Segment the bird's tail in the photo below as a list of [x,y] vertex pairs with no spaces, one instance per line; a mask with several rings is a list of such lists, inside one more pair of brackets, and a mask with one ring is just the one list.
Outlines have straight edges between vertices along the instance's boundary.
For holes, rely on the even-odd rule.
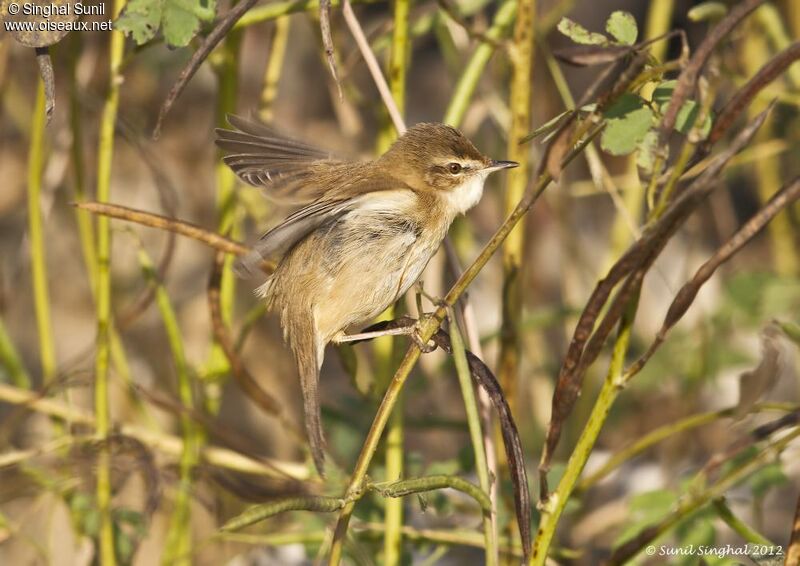
[[320,475],[324,475],[324,457],[325,441],[321,421],[321,410],[318,389],[319,378],[324,352],[324,344],[319,341],[312,321],[306,318],[307,328],[297,329],[292,329],[291,336],[292,347],[298,367],[303,398],[305,424],[314,463]]

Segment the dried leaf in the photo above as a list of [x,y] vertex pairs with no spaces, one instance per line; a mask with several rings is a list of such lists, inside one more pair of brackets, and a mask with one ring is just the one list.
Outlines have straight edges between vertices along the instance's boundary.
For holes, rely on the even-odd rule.
[[580,67],[597,65],[611,63],[620,59],[630,53],[631,49],[626,46],[608,44],[610,45],[577,45],[564,48],[553,51],[554,57],[563,62],[571,65]]
[[564,17],[560,21],[557,26],[558,31],[569,38],[576,43],[583,45],[605,45],[609,44],[609,39],[602,34],[591,32],[576,22],[568,18]]
[[753,369],[742,373],[739,378],[739,399],[736,409],[736,417],[741,418],[747,414],[756,402],[774,386],[779,375],[782,362],[779,338],[781,334],[779,327],[775,324],[770,324],[763,330],[761,338],[762,345],[761,354],[761,359],[758,365]]

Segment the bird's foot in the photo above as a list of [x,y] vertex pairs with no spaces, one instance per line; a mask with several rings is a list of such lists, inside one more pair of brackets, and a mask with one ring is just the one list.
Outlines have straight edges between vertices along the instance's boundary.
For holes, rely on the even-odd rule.
[[424,326],[428,319],[432,318],[434,315],[430,313],[420,313],[420,318],[413,326],[413,331],[409,336],[422,353],[430,353],[437,349],[437,345],[433,342],[425,342],[422,337],[422,331]]

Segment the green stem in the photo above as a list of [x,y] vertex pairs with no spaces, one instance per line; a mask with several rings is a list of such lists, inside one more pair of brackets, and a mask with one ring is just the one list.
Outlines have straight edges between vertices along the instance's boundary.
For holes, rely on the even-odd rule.
[[[80,94],[80,89],[77,83],[76,67],[82,44],[80,34],[73,34],[71,38],[70,53],[71,72],[69,98],[69,120],[72,137],[70,151],[70,157],[73,175],[75,202],[87,202],[86,179],[83,155],[83,134]],[[75,206],[75,212],[82,255],[92,296],[96,301],[97,289],[97,256],[91,212]],[[131,383],[130,370],[125,351],[119,336],[112,323],[109,329],[110,337],[110,351],[111,359],[118,374],[125,383]]]
[[[616,453],[598,469],[589,475],[585,476],[575,488],[575,492],[583,492],[595,485],[625,462],[640,454],[651,447],[667,439],[705,425],[720,419],[731,417],[736,414],[737,409],[736,407],[690,416],[657,428]],[[770,404],[760,404],[753,407],[752,411],[776,410],[776,407]],[[790,406],[785,410],[793,410]]]
[[35,314],[38,332],[40,357],[43,379],[46,384],[54,377],[56,370],[56,358],[48,292],[48,280],[46,260],[46,251],[41,206],[42,179],[45,156],[45,130],[46,118],[44,85],[40,79],[38,85],[32,123],[28,163],[28,215],[31,255],[31,264]]
[[[508,171],[504,202],[506,214],[512,212],[524,193],[532,171],[530,145],[520,143],[531,130],[531,91],[533,76],[534,52],[534,35],[537,0],[517,0],[513,40],[508,48],[511,65],[511,82],[509,99],[510,121],[507,150],[508,159],[518,162],[520,166]],[[502,253],[503,278],[501,297],[501,332],[497,376],[512,413],[516,413],[518,381],[521,352],[520,322],[524,306],[522,296],[523,259],[525,252],[525,223],[523,219],[511,232],[503,244]],[[501,466],[506,465],[505,455],[497,442],[498,460]],[[511,517],[507,526],[509,535],[516,530],[516,518]]]
[[[238,55],[241,42],[241,32],[230,32],[217,51],[219,58],[215,59],[218,84],[218,94],[216,112],[216,122],[219,127],[227,127],[227,114],[235,112],[238,86]],[[239,237],[240,226],[236,220],[238,200],[236,192],[236,176],[227,165],[218,159],[215,169],[217,221],[217,232],[235,238]],[[202,376],[208,381],[206,388],[206,401],[208,410],[214,415],[218,411],[220,399],[219,390],[215,383],[217,379],[228,374],[231,366],[220,345],[214,342]],[[235,278],[232,267],[234,258],[227,254],[223,264],[220,283],[220,310],[223,323],[229,327],[231,323],[235,299]]]
[[[674,0],[652,0],[649,6],[645,30],[645,40],[651,40],[667,32],[671,29],[672,18],[674,10]],[[664,61],[667,53],[667,49],[668,45],[667,41],[659,41],[651,45],[650,51],[654,58],[659,61]]]
[[745,523],[734,514],[728,505],[724,497],[720,497],[712,501],[718,516],[735,532],[741,536],[745,541],[759,545],[772,546],[775,544],[757,531]]
[[[700,509],[714,499],[720,497],[728,490],[743,481],[757,470],[772,461],[793,441],[800,436],[800,428],[795,428],[792,432],[766,445],[754,458],[735,467],[710,486],[702,491],[689,492],[686,497],[682,498],[677,507],[669,516],[654,528],[648,529],[648,536],[636,540],[637,548],[628,549],[624,554],[620,553],[619,557],[613,557],[606,563],[610,566],[615,566],[629,563],[646,545],[666,533],[686,518]],[[702,470],[697,478],[698,483],[704,481]]]
[[[537,0],[518,0],[513,41],[509,47],[512,72],[509,104],[511,116],[507,153],[509,159],[519,163],[518,167],[508,172],[505,199],[506,214],[510,213],[522,197],[529,179],[531,169],[529,145],[519,143],[531,131],[531,88],[534,48],[534,23]],[[519,368],[520,350],[519,324],[522,308],[521,271],[524,252],[524,231],[525,225],[523,220],[509,235],[504,243],[502,251],[503,267],[501,342],[498,369],[498,379],[513,413],[516,403],[516,387]]]
[[[455,317],[451,310],[450,317],[450,333],[455,364],[464,403],[470,437],[473,447],[475,458],[475,465],[480,487],[487,495],[492,490],[486,453],[484,449],[484,443],[478,406],[467,360],[464,342],[458,329]],[[486,553],[485,557],[487,566],[497,565],[499,558],[499,553],[497,545],[497,533],[495,533],[491,512],[483,514],[483,522]]]
[[283,16],[276,19],[270,49],[269,56],[265,70],[263,83],[259,103],[259,118],[265,122],[272,122],[274,115],[274,102],[277,97],[279,83],[283,67],[291,23],[291,19],[287,16]]
[[[233,30],[238,30],[255,24],[280,18],[280,17],[294,13],[307,11],[311,12],[318,11],[319,7],[319,0],[287,0],[289,1],[274,2],[263,5],[250,10],[234,25]],[[351,0],[352,4],[376,3],[381,0]],[[341,0],[331,0],[331,7],[337,7],[341,4]]]
[[[235,532],[225,532],[218,535],[220,539],[238,543],[269,546],[279,546],[302,543],[323,543],[328,535],[325,531],[301,531],[299,532],[254,534]],[[452,546],[464,546],[484,549],[485,543],[483,536],[476,532],[457,529],[440,530],[428,529],[419,529],[404,525],[402,529],[404,537],[411,541],[421,543],[434,543]],[[360,528],[372,538],[382,538],[384,534],[384,525],[377,523],[360,523]],[[505,555],[521,556],[522,548],[518,545],[511,546],[509,540],[501,540],[500,552]]]
[[[329,566],[337,566],[341,561],[344,541],[355,503],[362,493],[362,488],[369,466],[393,407],[406,380],[420,356],[420,349],[415,345],[411,345],[407,351],[388,387],[363,445],[345,495],[348,502],[341,511],[336,526],[330,554]],[[509,234],[531,208],[552,181],[552,177],[546,173],[530,185],[517,206],[487,243],[472,264],[463,272],[434,313],[422,322],[419,329],[419,336],[424,343],[430,340],[445,318],[448,307],[453,307],[472,282],[498,250]],[[564,159],[564,167],[581,153],[600,131],[600,127],[595,127]]]
[[631,331],[638,303],[638,291],[630,302],[619,324],[619,329],[607,375],[591,413],[572,453],[556,490],[550,497],[542,513],[537,533],[534,539],[530,565],[543,566],[546,562],[548,551],[562,512],[590,455],[612,405],[621,390],[620,383],[624,367],[625,358],[630,340]]
[[[443,119],[444,123],[456,126],[462,121],[478,83],[495,49],[495,44],[482,43],[477,46],[459,79]],[[510,30],[517,10],[517,0],[504,0],[496,12],[492,25],[485,35],[494,40],[499,40],[505,38]]]
[[[389,87],[392,97],[401,116],[404,115],[406,92],[406,79],[410,53],[409,30],[409,15],[411,4],[410,0],[393,0],[393,33],[388,68]],[[404,474],[404,405],[401,395],[389,421],[385,445],[386,480],[391,481],[400,480]],[[385,510],[384,564],[388,566],[396,566],[402,563],[402,529],[404,518],[404,501],[400,498],[389,498],[384,501]],[[395,349],[399,347],[399,341],[388,338],[376,343],[376,362],[383,377],[382,384],[388,382],[391,375],[391,366],[395,358]],[[382,154],[397,134],[391,119],[386,119],[378,143],[387,147],[380,148]]]
[[31,385],[31,380],[29,375],[23,364],[21,359],[7,331],[2,318],[0,318],[0,361],[5,368],[12,383],[18,387],[28,389]]
[[176,372],[179,397],[184,412],[180,416],[183,442],[183,447],[179,467],[179,486],[166,540],[166,549],[162,559],[162,564],[190,564],[192,544],[190,514],[192,479],[192,474],[198,462],[201,441],[200,432],[189,414],[194,408],[192,388],[181,331],[169,297],[162,283],[159,279],[152,261],[144,249],[140,247],[138,257],[145,279],[155,288],[156,302],[166,333]]
[[[97,238],[96,311],[97,325],[95,371],[95,404],[96,432],[101,441],[106,441],[111,431],[111,424],[109,404],[109,335],[111,319],[111,279],[110,266],[111,242],[110,219],[100,215],[97,219]],[[97,192],[97,202],[110,202],[111,180],[115,125],[119,102],[120,68],[124,53],[124,37],[121,31],[112,31],[110,35],[109,56],[109,84],[100,124],[98,153]],[[99,561],[104,566],[112,566],[116,563],[113,521],[111,511],[111,461],[108,443],[103,442],[99,453],[96,484],[97,506],[100,523],[99,532]],[[111,17],[115,19],[121,11],[126,0],[114,0]]]

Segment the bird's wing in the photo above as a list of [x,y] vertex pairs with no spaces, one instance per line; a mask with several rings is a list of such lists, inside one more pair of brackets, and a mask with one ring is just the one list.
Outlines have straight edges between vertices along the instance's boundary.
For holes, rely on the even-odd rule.
[[236,130],[231,130],[219,128],[215,130],[217,146],[229,153],[222,159],[244,182],[262,188],[267,196],[273,200],[290,204],[304,204],[315,201],[322,196],[322,189],[314,181],[321,166],[326,168],[343,162],[333,158],[331,154],[308,144],[287,138],[272,128],[264,124],[233,115],[228,115],[228,121]]
[[349,187],[349,198],[322,198],[294,212],[279,224],[265,233],[253,246],[253,250],[235,262],[235,268],[240,276],[251,276],[258,272],[258,266],[264,259],[272,259],[284,255],[303,239],[317,229],[340,218],[347,213],[362,206],[369,206],[374,209],[381,207],[381,203],[388,203],[387,210],[399,199],[407,198],[413,195],[410,189],[396,182],[391,184],[371,183],[365,180]]

